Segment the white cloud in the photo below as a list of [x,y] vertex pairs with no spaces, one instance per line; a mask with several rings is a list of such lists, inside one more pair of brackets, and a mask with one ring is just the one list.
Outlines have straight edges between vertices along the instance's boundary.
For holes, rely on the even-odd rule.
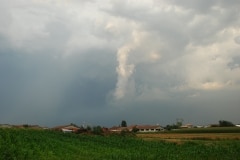
[[133,73],[134,69],[134,64],[129,64],[128,58],[132,51],[133,50],[138,47],[143,39],[143,33],[142,33],[138,31],[134,30],[132,33],[130,42],[127,43],[120,48],[118,49],[117,56],[118,66],[116,69],[116,70],[118,74],[118,80],[116,86],[115,97],[118,99],[120,99],[124,97],[129,87],[130,88],[131,88],[128,83],[128,81],[130,77]]
[[179,62],[179,65],[182,66],[180,63],[184,63],[186,81],[191,88],[206,89],[217,89],[225,87],[229,87],[228,82],[230,81],[234,83],[235,85],[239,86],[238,82],[240,77],[234,75],[239,75],[239,69],[231,70],[228,65],[232,60],[233,57],[238,55],[239,46],[235,44],[233,40],[236,33],[238,34],[239,31],[232,28],[227,28],[221,31],[216,35],[217,39],[213,44],[202,46],[204,45],[190,45],[186,47],[186,53]]
[[219,89],[223,87],[223,84],[221,84],[217,82],[206,82],[204,83],[200,86],[204,89],[209,90],[215,89]]
[[[146,33],[139,46],[134,49],[128,59],[129,64],[134,63],[136,68],[137,66],[147,62],[155,63],[155,67],[151,70],[145,69],[150,77],[156,79],[156,78],[163,79],[162,75],[168,75],[170,79],[175,79],[176,82],[171,82],[168,89],[161,83],[142,76],[142,80],[154,90],[155,86],[167,92],[171,92],[173,88],[185,88],[190,89],[211,90],[228,88],[238,84],[239,79],[237,75],[239,73],[238,69],[231,70],[228,65],[237,54],[238,46],[232,42],[236,41],[239,34],[239,29],[233,24],[236,22],[230,20],[226,23],[227,20],[234,12],[225,7],[214,2],[200,4],[200,9],[196,4],[186,5],[157,1],[143,5],[128,5],[124,2],[117,1],[113,6],[112,11],[107,13],[119,16],[129,22],[135,22],[136,24],[130,27],[136,27]],[[128,10],[132,10],[132,14],[129,14]],[[118,9],[114,8],[119,5]],[[203,9],[207,6],[207,10]]]

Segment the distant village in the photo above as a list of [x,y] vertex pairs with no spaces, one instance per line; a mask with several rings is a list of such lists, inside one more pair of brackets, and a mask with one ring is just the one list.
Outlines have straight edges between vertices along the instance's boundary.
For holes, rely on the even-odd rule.
[[187,124],[183,124],[179,121],[175,124],[171,125],[167,125],[164,127],[160,125],[130,125],[128,126],[126,121],[123,120],[120,125],[110,127],[110,128],[98,126],[82,125],[78,126],[78,125],[72,123],[67,125],[63,125],[52,127],[53,128],[38,126],[40,125],[32,125],[26,124],[20,125],[0,124],[0,128],[11,128],[28,129],[47,130],[51,130],[60,131],[64,133],[93,133],[97,134],[106,133],[118,133],[127,132],[142,133],[161,132],[173,130],[176,130],[194,128],[200,128],[221,127],[240,127],[240,123],[236,125],[231,122],[223,120],[219,120],[219,124],[211,124],[204,126],[199,126],[201,125],[196,126],[189,123]]

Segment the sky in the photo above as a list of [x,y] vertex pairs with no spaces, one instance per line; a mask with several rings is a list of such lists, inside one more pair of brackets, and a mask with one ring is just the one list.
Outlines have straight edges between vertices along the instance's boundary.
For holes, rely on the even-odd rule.
[[195,125],[203,125],[216,123],[220,120],[227,120],[236,124],[240,124],[240,0],[210,0],[206,1],[182,0],[80,0],[0,0],[0,124],[38,124],[44,126],[52,126],[73,123],[80,125],[85,124],[107,126],[119,125],[123,119],[129,124],[157,124],[164,125],[176,123],[176,119],[180,118],[184,120],[183,123],[191,123]]

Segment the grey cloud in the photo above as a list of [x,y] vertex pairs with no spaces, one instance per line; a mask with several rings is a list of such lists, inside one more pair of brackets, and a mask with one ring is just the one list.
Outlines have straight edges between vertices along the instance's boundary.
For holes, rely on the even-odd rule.
[[240,5],[239,2],[235,1],[229,1],[227,2],[223,0],[216,0],[202,1],[198,1],[184,0],[180,2],[181,1],[174,0],[169,1],[174,5],[182,6],[183,7],[187,9],[192,9],[198,11],[200,13],[207,14],[211,11],[212,7],[216,6],[225,7],[230,7],[234,8]]
[[[76,64],[73,67],[77,69],[73,74],[71,79],[69,83],[66,87],[64,92],[65,94],[63,98],[63,102],[66,106],[71,105],[74,107],[95,107],[102,106],[107,104],[107,96],[110,91],[114,90],[115,84],[116,82],[115,63],[113,63],[115,58],[109,51],[91,51],[86,53],[82,56],[74,60],[72,61]],[[95,57],[94,59],[91,57]]]
[[[53,3],[38,1],[29,2],[25,1],[0,1],[0,12],[0,104],[1,108],[0,117],[0,123],[36,123],[44,125],[54,125],[64,123],[80,123],[84,122],[93,124],[116,125],[123,119],[127,120],[128,124],[141,123],[156,123],[165,124],[174,123],[176,118],[184,118],[186,123],[215,123],[220,119],[225,119],[239,123],[238,112],[239,96],[239,58],[238,54],[239,46],[239,18],[238,13],[239,3],[235,1],[217,1],[213,0],[206,2],[174,1],[151,1],[147,0],[139,2],[115,1],[73,1]],[[116,69],[119,65],[117,52],[125,46],[131,48],[127,55],[127,65],[132,65],[131,75],[126,82],[125,97],[118,100],[114,99],[114,94],[116,90],[118,79],[118,74]]]
[[[165,125],[175,123],[177,118],[183,118],[185,123],[203,124],[206,125],[210,123],[217,123],[219,119],[228,119],[234,122],[238,122],[237,114],[239,109],[237,108],[239,101],[236,96],[238,92],[229,92],[234,93],[232,97],[225,99],[224,97],[230,93],[220,93],[220,94],[216,92],[212,93],[203,92],[199,93],[200,97],[190,98],[182,96],[178,97],[173,97],[168,100],[162,100],[160,101],[156,99],[149,101],[132,101],[126,105],[119,107],[122,109],[118,109],[117,113],[112,113],[115,117],[115,119],[121,119],[122,117],[126,119],[130,124],[134,124],[138,123],[143,124],[157,124]],[[229,110],[234,111],[231,117]],[[223,99],[219,101],[214,101],[221,97]],[[234,104],[229,107],[229,103]],[[222,103],[221,107],[218,103]],[[141,117],[140,119],[137,117]]]
[[[13,53],[1,54],[1,88],[1,103],[1,112],[11,116],[11,119],[17,121],[27,123],[31,116],[40,113],[42,116],[35,116],[35,121],[43,121],[44,116],[46,120],[50,120],[50,117],[55,117],[55,114],[65,114],[70,110],[87,110],[92,107],[96,108],[106,106],[107,104],[107,94],[112,90],[114,90],[115,84],[115,66],[112,55],[110,54],[101,55],[100,51],[96,52],[92,51],[87,54],[85,58],[77,56],[60,61],[47,54],[41,55],[19,55],[17,56]],[[92,59],[93,55],[96,59]],[[24,117],[30,117],[28,119]]]
[[240,44],[240,36],[236,36],[234,39],[234,41],[238,44]]
[[239,69],[240,67],[240,58],[238,55],[237,57],[233,57],[231,62],[227,64],[229,65],[228,66],[232,69]]

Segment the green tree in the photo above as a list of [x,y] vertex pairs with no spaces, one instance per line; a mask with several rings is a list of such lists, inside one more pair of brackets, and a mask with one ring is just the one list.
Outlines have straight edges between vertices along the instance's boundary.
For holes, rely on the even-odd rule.
[[122,120],[121,125],[121,127],[127,127],[127,122],[124,120]]

